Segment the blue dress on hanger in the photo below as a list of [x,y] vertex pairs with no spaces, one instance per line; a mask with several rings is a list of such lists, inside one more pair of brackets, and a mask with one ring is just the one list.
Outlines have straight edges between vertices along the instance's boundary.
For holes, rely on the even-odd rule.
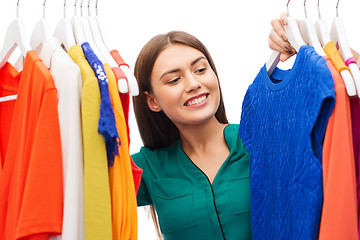
[[249,159],[250,175],[250,206],[252,235],[253,239],[287,239],[317,239],[320,223],[323,198],[322,167],[322,143],[328,121],[335,103],[335,95],[333,78],[324,58],[318,55],[311,46],[302,46],[297,55],[293,68],[287,71],[276,69],[270,78],[267,73],[266,66],[262,67],[254,81],[249,87],[243,102],[239,133],[250,155]]

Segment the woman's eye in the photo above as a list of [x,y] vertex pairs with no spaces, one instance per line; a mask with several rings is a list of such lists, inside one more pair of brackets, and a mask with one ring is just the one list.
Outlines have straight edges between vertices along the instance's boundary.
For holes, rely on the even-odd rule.
[[202,73],[207,69],[205,68],[200,68],[195,71],[197,73]]
[[175,84],[176,83],[181,79],[178,77],[173,79],[169,81],[168,80],[168,84]]

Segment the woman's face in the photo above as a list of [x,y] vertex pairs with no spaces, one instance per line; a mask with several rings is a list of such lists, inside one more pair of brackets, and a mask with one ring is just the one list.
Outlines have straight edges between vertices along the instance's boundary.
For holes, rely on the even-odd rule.
[[155,62],[151,76],[151,84],[153,91],[147,97],[149,108],[154,111],[163,111],[175,125],[198,124],[208,120],[215,115],[220,103],[220,94],[218,80],[206,58],[202,53],[194,48],[180,44],[173,44],[162,51]]

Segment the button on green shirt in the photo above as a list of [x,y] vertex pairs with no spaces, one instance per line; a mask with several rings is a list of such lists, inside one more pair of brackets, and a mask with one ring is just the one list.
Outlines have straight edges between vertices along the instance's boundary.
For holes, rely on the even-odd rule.
[[240,138],[238,132],[239,125],[232,124],[225,127],[224,132],[225,141],[230,151],[229,155],[220,168],[214,180],[212,185],[205,174],[192,162],[182,150],[180,140],[166,148],[153,150],[142,146],[141,151],[131,156],[136,164],[143,169],[142,179],[137,197],[138,206],[149,205],[154,205],[158,216],[161,230],[164,235],[165,240],[219,240],[223,239],[230,240],[243,240],[251,239],[250,218],[249,160],[249,155]]

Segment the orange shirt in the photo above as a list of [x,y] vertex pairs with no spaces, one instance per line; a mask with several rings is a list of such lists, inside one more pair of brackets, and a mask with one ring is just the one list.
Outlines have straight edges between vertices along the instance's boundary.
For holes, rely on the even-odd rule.
[[345,88],[343,80],[331,61],[327,56],[326,61],[334,79],[336,99],[336,103],[332,113],[329,119],[325,135],[323,147],[323,185],[324,197],[321,221],[319,235],[319,240],[332,240],[345,239],[347,240],[358,239],[357,216],[357,195],[355,169],[353,150],[353,145],[351,121],[350,103]]
[[[129,93],[120,93],[120,96],[123,109],[125,117],[128,134],[128,139],[130,145],[130,138],[129,136],[130,134],[128,122],[129,106]],[[137,166],[136,165],[133,161],[131,157],[130,158],[131,164],[134,182],[135,188],[136,193],[137,193],[141,182],[141,178],[143,170]],[[110,52],[117,64],[120,66],[124,65],[128,66],[121,57],[118,51],[117,50],[113,50]],[[122,70],[118,67],[119,68],[112,68],[116,78],[117,79],[124,77],[126,77]]]
[[129,149],[127,137],[127,132],[125,119],[119,95],[117,88],[115,76],[108,64],[104,64],[104,66],[108,79],[109,92],[114,111],[116,122],[116,127],[121,140],[121,144],[119,147],[119,155],[115,156],[114,162],[113,166],[109,167],[109,176],[111,193],[112,207],[113,240],[137,240],[137,205],[136,196],[130,161]]
[[[62,162],[61,143],[57,104],[57,92],[51,74],[33,50],[27,53],[22,73],[17,73],[13,66],[8,63],[0,70],[1,88],[3,89],[3,81],[10,85],[11,89],[18,94],[17,100],[12,103],[0,103],[1,113],[1,130],[4,130],[3,120],[9,128],[7,139],[1,138],[8,144],[1,143],[2,170],[0,176],[0,239],[4,240],[25,239],[47,239],[51,236],[61,234],[62,224],[63,197]],[[14,109],[9,108],[3,110],[3,104],[13,105]]]

